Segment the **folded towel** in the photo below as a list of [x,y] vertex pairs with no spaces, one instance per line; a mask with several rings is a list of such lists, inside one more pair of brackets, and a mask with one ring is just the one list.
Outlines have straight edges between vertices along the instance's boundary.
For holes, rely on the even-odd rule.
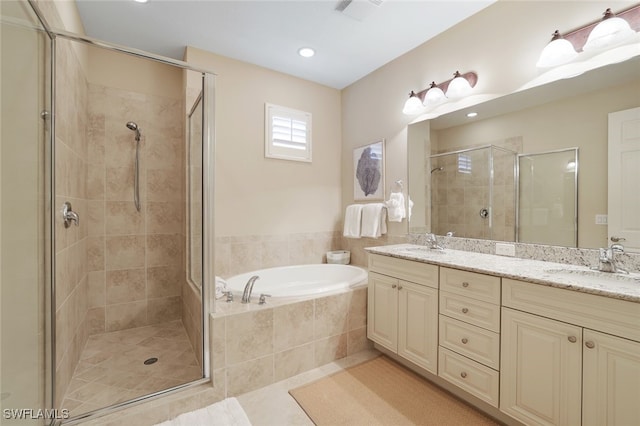
[[360,238],[361,234],[361,223],[363,204],[353,204],[346,207],[343,236],[350,238]]
[[218,276],[216,276],[215,279],[215,298],[218,299],[223,297],[225,292],[227,291],[227,284],[225,280]]
[[406,216],[405,202],[403,194],[400,192],[390,193],[390,198],[386,202],[388,217],[389,222],[401,222]]
[[361,236],[364,237],[378,238],[379,237],[387,232],[386,221],[386,217],[387,213],[385,205],[382,203],[373,203],[364,205],[362,212]]

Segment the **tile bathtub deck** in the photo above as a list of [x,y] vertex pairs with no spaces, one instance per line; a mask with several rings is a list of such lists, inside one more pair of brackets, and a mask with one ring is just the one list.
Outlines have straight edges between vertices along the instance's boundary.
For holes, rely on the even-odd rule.
[[[181,320],[132,329],[90,336],[84,348],[62,404],[62,408],[68,409],[73,416],[192,381],[201,377],[201,370]],[[144,361],[154,356],[158,361],[150,365],[145,365]]]

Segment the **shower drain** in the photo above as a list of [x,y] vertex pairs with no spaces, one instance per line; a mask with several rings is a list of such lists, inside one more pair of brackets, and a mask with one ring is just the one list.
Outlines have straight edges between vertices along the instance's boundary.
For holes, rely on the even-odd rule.
[[159,358],[153,357],[152,358],[146,359],[144,362],[145,365],[151,365],[157,362]]

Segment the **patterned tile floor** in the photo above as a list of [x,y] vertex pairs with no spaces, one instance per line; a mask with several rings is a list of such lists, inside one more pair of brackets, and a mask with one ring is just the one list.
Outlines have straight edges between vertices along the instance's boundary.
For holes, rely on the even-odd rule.
[[[61,407],[68,409],[73,416],[182,384],[201,378],[202,372],[181,320],[143,327],[90,336],[84,348]],[[145,365],[144,361],[154,356],[158,361],[150,365]]]

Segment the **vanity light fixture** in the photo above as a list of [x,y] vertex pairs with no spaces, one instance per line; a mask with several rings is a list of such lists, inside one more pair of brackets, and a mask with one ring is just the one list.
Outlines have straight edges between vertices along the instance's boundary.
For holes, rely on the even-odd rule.
[[581,27],[562,36],[558,30],[553,33],[551,41],[543,50],[536,65],[539,68],[550,68],[568,63],[579,57],[581,52],[590,52],[608,49],[628,42],[636,36],[636,31],[640,30],[640,3],[626,10],[619,12],[616,16],[609,7],[604,13],[602,20]]
[[471,90],[476,84],[478,79],[477,74],[473,72],[468,72],[461,75],[457,70],[453,78],[442,83],[438,84],[432,82],[428,88],[416,93],[413,90],[406,101],[402,112],[407,115],[414,115],[419,113],[426,108],[434,107],[450,100],[456,100],[468,95]]

